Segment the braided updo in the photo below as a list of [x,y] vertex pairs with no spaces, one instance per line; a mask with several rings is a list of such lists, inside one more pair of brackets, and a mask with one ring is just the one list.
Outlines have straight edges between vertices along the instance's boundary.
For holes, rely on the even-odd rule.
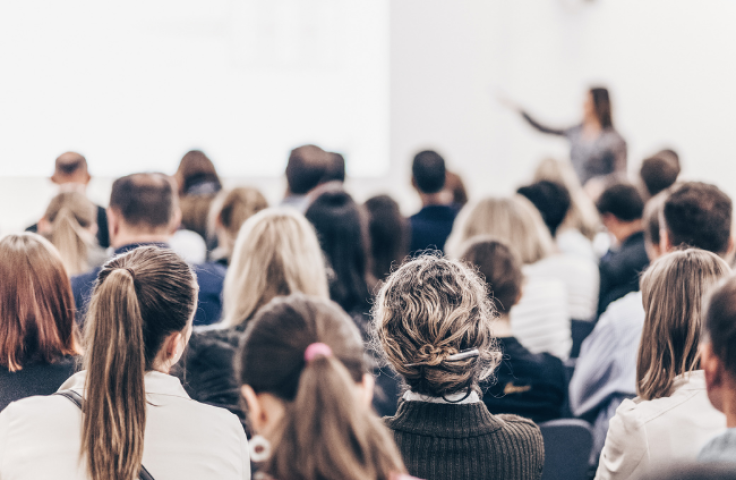
[[[457,261],[426,255],[406,263],[388,278],[378,294],[373,314],[377,340],[388,361],[405,380],[412,391],[426,395],[440,397],[471,389],[479,391],[479,383],[493,373],[500,357],[491,328],[495,310],[485,283],[475,271]],[[449,356],[472,349],[477,349],[479,355],[457,361],[448,361]]]

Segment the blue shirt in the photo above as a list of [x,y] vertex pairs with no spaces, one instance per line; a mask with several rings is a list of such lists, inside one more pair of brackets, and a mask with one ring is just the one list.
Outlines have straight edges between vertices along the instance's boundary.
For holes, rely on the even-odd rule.
[[[222,292],[226,268],[222,265],[214,262],[210,262],[193,267],[199,286],[198,303],[193,325],[208,325],[219,321],[222,313]],[[71,281],[77,313],[77,321],[82,325],[97,277],[103,267],[97,267],[85,273],[72,277]],[[115,250],[114,256],[128,252],[140,246],[149,245],[157,246],[161,248],[170,248],[166,243],[137,243],[123,246]]]
[[446,241],[452,230],[453,225],[458,212],[457,206],[452,205],[431,205],[423,207],[417,214],[410,217],[411,231],[411,239],[410,250],[413,255],[425,250],[435,250],[444,251]]

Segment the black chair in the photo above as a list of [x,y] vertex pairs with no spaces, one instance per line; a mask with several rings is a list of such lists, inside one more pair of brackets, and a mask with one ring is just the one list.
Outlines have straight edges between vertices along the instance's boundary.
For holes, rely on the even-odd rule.
[[570,355],[570,358],[577,358],[580,353],[582,343],[593,330],[596,324],[594,321],[571,320],[571,327],[572,347]]
[[587,478],[590,456],[593,443],[592,429],[589,423],[578,419],[560,419],[543,423],[539,425],[544,440],[545,454],[545,462],[542,480],[583,480]]

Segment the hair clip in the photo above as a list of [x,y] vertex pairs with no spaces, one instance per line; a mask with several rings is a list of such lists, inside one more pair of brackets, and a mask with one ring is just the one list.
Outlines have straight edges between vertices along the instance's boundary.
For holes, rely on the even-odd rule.
[[[464,350],[458,353],[447,356],[444,361],[447,362],[456,362],[479,356],[480,354],[478,348],[474,348],[470,349]],[[423,366],[427,363],[425,362],[420,362],[416,363],[411,363],[403,365],[408,368],[412,367]]]

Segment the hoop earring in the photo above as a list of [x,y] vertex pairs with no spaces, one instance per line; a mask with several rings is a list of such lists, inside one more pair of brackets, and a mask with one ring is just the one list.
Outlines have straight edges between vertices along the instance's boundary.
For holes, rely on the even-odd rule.
[[248,443],[249,445],[250,460],[255,463],[260,463],[266,461],[271,455],[271,444],[266,438],[260,435],[254,435]]

